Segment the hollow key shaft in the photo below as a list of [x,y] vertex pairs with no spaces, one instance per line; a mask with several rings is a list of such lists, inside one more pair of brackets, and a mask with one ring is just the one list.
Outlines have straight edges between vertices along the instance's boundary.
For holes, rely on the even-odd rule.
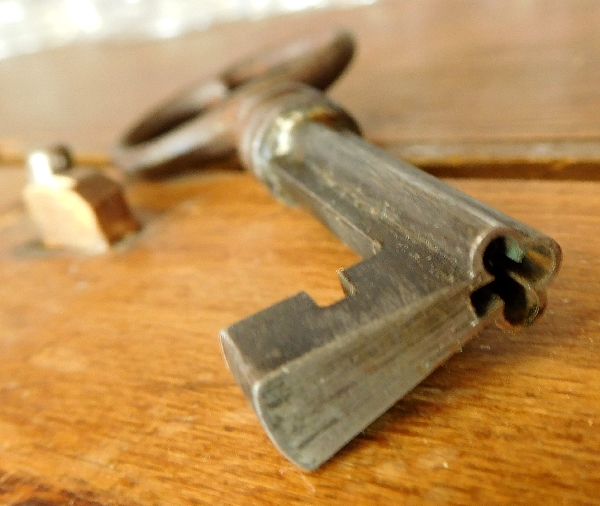
[[226,328],[221,335],[222,348],[229,366],[275,445],[293,462],[306,469],[315,469],[464,345],[481,328],[494,320],[507,328],[530,325],[545,307],[545,289],[560,263],[560,249],[552,239],[475,200],[422,171],[396,159],[357,136],[354,121],[314,90],[291,85],[276,98],[270,97],[253,114],[243,145],[245,160],[280,199],[304,205],[365,260],[338,273],[347,297],[329,307],[319,307],[303,292]]
[[[192,117],[177,110],[169,117],[169,106],[157,112],[126,137],[120,148],[124,168],[145,168],[181,156],[181,145],[204,155],[236,148],[245,164],[284,202],[305,206],[364,259],[359,263],[338,273],[346,296],[330,306],[320,307],[305,293],[300,293],[228,327],[221,334],[221,344],[228,365],[252,405],[271,440],[288,459],[306,469],[315,469],[444,362],[491,321],[509,329],[530,325],[545,308],[547,286],[558,270],[562,253],[555,240],[479,202],[418,169],[400,161],[363,140],[353,119],[317,89],[295,82],[330,84],[315,78],[312,72],[333,53],[348,62],[352,39],[340,33],[321,46],[320,59],[302,60],[301,72],[280,66],[261,78],[255,76],[223,98],[221,103],[197,120],[171,130],[178,117]],[[206,145],[194,146],[194,135],[211,141]]]

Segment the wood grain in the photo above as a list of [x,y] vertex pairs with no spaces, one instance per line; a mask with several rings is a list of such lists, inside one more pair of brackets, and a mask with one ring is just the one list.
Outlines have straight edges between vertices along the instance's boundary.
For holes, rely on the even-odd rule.
[[[505,163],[509,175],[538,176],[549,164],[547,158],[563,160],[559,172],[555,163],[541,174],[575,178],[581,176],[597,178],[600,150],[596,141],[600,138],[600,96],[596,90],[600,77],[600,4],[592,0],[552,0],[536,1],[410,0],[388,1],[350,10],[314,11],[291,16],[227,24],[177,39],[147,42],[86,44],[0,61],[0,159],[18,161],[27,146],[69,142],[80,156],[106,156],[120,133],[151,106],[186,85],[219,70],[227,64],[262,47],[339,24],[355,31],[360,48],[354,64],[333,91],[333,97],[356,116],[370,140],[401,151],[410,146],[413,160],[454,175],[503,174],[490,168],[489,161]],[[563,152],[551,150],[556,140],[591,142],[592,148],[580,156],[596,165],[582,172],[577,149],[565,157]],[[471,141],[507,144],[511,150],[489,150],[482,159]],[[442,144],[459,153],[461,171],[457,171],[456,155],[447,161],[448,153],[425,149]],[[548,144],[550,151],[527,149],[531,145]]]
[[514,336],[489,328],[317,472],[308,475],[286,462],[269,442],[225,366],[218,345],[218,329],[304,288],[323,305],[342,296],[334,271],[358,259],[306,212],[281,206],[249,174],[202,174],[166,183],[141,183],[131,188],[131,199],[146,221],[144,234],[108,255],[89,257],[39,250],[25,216],[0,232],[1,363],[0,368],[0,449],[9,486],[0,498],[9,503],[17,483],[33,483],[30,497],[38,497],[36,486],[103,504],[239,504],[246,501],[267,504],[528,503],[594,504],[600,481],[600,422],[598,348],[600,341],[598,214],[598,183],[453,181],[458,187],[555,237],[564,247],[565,261],[562,272],[549,294],[550,308],[538,324]]
[[[0,504],[26,506],[129,506],[209,504],[556,504],[593,505],[600,495],[600,209],[599,182],[478,179],[450,180],[451,184],[556,238],[564,250],[564,267],[549,292],[549,309],[534,327],[512,335],[490,327],[315,473],[304,473],[286,461],[270,443],[223,362],[217,339],[220,328],[303,289],[324,305],[343,297],[334,271],[359,260],[309,214],[278,204],[258,182],[229,163],[167,181],[133,181],[127,191],[144,231],[103,256],[44,250],[19,198],[24,172],[5,162],[18,162],[26,146],[63,140],[72,143],[82,160],[98,164],[109,159],[109,148],[119,132],[156,100],[260,46],[335,23],[355,29],[362,46],[354,67],[334,91],[334,97],[356,115],[369,136],[399,154],[419,144],[444,153],[445,166],[431,168],[442,174],[501,176],[547,176],[584,162],[585,172],[570,171],[570,177],[596,178],[596,139],[600,135],[599,42],[600,5],[590,0],[521,2],[408,0],[383,2],[350,11],[319,12],[223,26],[175,40],[129,44],[103,44],[72,47],[0,62],[0,245]],[[530,157],[520,171],[523,149],[550,142],[564,154],[540,165]],[[503,160],[513,160],[510,171],[498,170]]]

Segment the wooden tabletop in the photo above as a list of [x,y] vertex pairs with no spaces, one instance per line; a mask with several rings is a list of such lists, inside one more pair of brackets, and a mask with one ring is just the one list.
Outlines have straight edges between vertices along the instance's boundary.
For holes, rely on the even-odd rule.
[[[0,387],[0,504],[12,505],[127,506],[209,504],[599,504],[600,473],[600,182],[595,182],[600,121],[600,34],[600,5],[590,1],[409,1],[380,3],[346,11],[318,12],[222,26],[170,41],[85,45],[0,61]],[[335,271],[360,259],[307,212],[277,203],[260,183],[230,162],[163,181],[133,181],[127,194],[145,229],[103,256],[44,250],[19,200],[24,174],[18,165],[26,147],[58,141],[71,142],[81,159],[98,162],[109,159],[110,146],[131,120],[174,90],[265,44],[333,24],[344,24],[355,31],[361,48],[355,63],[333,91],[333,96],[359,119],[367,137],[397,153],[408,152],[418,160],[435,150],[428,163],[440,174],[479,177],[446,179],[449,183],[555,238],[563,248],[565,264],[549,292],[549,308],[534,326],[512,335],[489,327],[317,471],[308,474],[292,465],[272,446],[223,361],[218,341],[219,329],[304,289],[323,306],[343,296]],[[530,179],[559,174],[561,180]]]

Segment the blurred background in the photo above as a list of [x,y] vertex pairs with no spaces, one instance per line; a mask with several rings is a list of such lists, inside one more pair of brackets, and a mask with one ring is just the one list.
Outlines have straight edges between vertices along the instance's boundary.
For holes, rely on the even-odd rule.
[[143,39],[170,38],[186,33],[204,29],[216,23],[245,19],[258,19],[273,15],[312,9],[337,8],[374,3],[375,0],[0,0],[0,59],[79,41],[115,39]]
[[0,0],[0,165],[20,165],[28,148],[66,142],[85,159],[109,164],[112,147],[123,131],[161,100],[251,54],[332,27],[345,27],[354,33],[359,47],[350,68],[329,93],[359,121],[367,138],[399,156],[438,175],[511,177],[598,178],[600,123],[600,96],[597,84],[600,80],[600,4],[595,0],[401,0]]

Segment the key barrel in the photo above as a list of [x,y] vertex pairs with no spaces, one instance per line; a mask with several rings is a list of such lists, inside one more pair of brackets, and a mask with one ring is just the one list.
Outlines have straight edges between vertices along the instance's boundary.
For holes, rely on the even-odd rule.
[[252,101],[239,128],[242,157],[279,199],[305,206],[365,260],[338,273],[347,297],[328,307],[319,307],[303,292],[222,330],[221,343],[227,363],[248,398],[272,441],[290,460],[307,470],[318,467],[459,349],[491,321],[512,329],[531,324],[546,306],[545,289],[558,270],[562,253],[555,240],[477,201],[416,168],[398,160],[359,137],[353,119],[315,90],[301,86],[286,86]]
[[221,343],[226,362],[256,412],[269,437],[288,459],[306,469],[315,469],[440,365],[489,322],[511,329],[530,325],[542,312],[546,303],[546,288],[559,269],[562,254],[556,242],[537,231],[477,201],[364,141],[353,118],[311,85],[323,90],[341,73],[352,56],[354,44],[351,34],[336,31],[242,62],[178,95],[146,116],[123,137],[114,153],[116,162],[125,172],[163,173],[183,163],[205,161],[236,149],[243,163],[258,176],[278,199],[308,208],[341,239],[364,258],[359,264],[338,272],[346,297],[327,307],[319,307],[305,292],[296,295],[222,330]]

